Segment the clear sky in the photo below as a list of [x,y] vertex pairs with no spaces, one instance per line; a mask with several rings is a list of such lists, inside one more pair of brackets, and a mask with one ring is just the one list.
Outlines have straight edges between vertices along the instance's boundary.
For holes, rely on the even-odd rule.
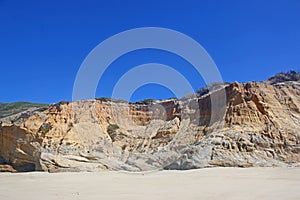
[[[219,1],[213,0],[207,1],[197,0],[193,1],[149,0],[128,1],[124,0],[73,1],[55,0],[50,1],[14,0],[0,0],[0,64],[1,68],[0,79],[0,102],[26,101],[48,103],[72,99],[72,89],[76,74],[82,62],[89,52],[102,41],[115,34],[129,29],[148,26],[169,28],[183,33],[193,38],[205,48],[217,65],[224,81],[235,81],[244,82],[258,80],[264,80],[278,72],[300,69],[300,0],[237,0]],[[104,78],[99,81],[106,86],[97,90],[97,96],[109,96],[116,81],[133,66],[151,62],[163,63],[173,67],[187,77],[194,89],[204,86],[202,79],[191,70],[187,70],[189,64],[176,56],[169,53],[157,50],[140,50],[121,57],[109,67]],[[171,97],[172,93],[166,88],[156,85],[147,85],[138,89],[131,98],[132,101],[148,98],[154,98],[161,99]]]

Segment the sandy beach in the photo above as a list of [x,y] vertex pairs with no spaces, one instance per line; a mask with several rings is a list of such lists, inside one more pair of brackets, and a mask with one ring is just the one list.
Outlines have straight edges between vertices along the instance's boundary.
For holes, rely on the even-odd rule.
[[52,174],[40,172],[24,173],[4,173],[0,174],[0,199],[6,200],[17,199],[45,200],[56,199],[76,200],[79,199],[126,199],[139,200],[144,199],[148,200],[157,199],[198,199],[268,199],[272,200],[277,199],[299,199],[300,195],[300,168],[212,168],[208,169],[204,169],[184,171],[166,171],[139,173],[117,172],[83,173],[52,173]]

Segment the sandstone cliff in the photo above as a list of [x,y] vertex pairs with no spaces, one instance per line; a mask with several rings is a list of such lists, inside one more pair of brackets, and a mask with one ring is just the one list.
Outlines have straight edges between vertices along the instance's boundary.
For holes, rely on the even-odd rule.
[[264,83],[254,82],[242,84],[234,83],[224,86],[226,97],[225,114],[221,115],[217,112],[211,110],[211,95],[218,95],[218,90],[203,95],[177,100],[158,101],[148,104],[113,102],[94,99],[90,100],[71,102],[63,102],[50,106],[46,111],[31,110],[0,119],[0,171],[29,171],[38,170],[54,172],[59,171],[80,171],[121,170],[134,171],[168,169],[188,169],[218,166],[236,166],[240,167],[263,166],[299,166],[300,160],[300,83],[296,81],[287,81],[279,83]]

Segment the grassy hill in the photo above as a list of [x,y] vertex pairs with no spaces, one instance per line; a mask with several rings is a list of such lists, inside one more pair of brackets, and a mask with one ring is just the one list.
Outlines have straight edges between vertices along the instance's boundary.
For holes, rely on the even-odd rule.
[[0,118],[8,116],[22,112],[30,108],[41,108],[49,106],[46,104],[31,103],[27,102],[15,102],[13,103],[0,103]]

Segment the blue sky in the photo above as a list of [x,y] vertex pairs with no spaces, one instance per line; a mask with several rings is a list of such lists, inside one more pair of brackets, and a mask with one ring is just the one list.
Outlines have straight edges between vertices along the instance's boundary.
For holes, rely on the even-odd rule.
[[[278,72],[300,69],[300,0],[273,0],[260,1],[256,0],[222,1],[187,1],[149,0],[129,1],[123,0],[95,1],[42,1],[0,0],[0,64],[1,68],[0,81],[1,90],[0,97],[0,102],[25,101],[51,103],[63,100],[71,100],[73,85],[77,72],[82,62],[91,50],[104,40],[113,35],[129,29],[141,27],[163,27],[179,31],[193,38],[205,48],[217,65],[224,81],[237,81],[242,82],[260,80],[264,80]],[[152,62],[162,63],[173,67],[187,77],[194,89],[203,86],[203,79],[195,73],[189,64],[175,55],[162,51],[149,49],[129,53],[115,61],[107,70],[104,77],[99,81],[107,87],[98,88],[96,96],[110,96],[115,82],[132,67],[141,64]],[[138,89],[132,96],[132,101],[148,98],[164,99],[173,96],[169,89],[156,85],[147,85]]]

